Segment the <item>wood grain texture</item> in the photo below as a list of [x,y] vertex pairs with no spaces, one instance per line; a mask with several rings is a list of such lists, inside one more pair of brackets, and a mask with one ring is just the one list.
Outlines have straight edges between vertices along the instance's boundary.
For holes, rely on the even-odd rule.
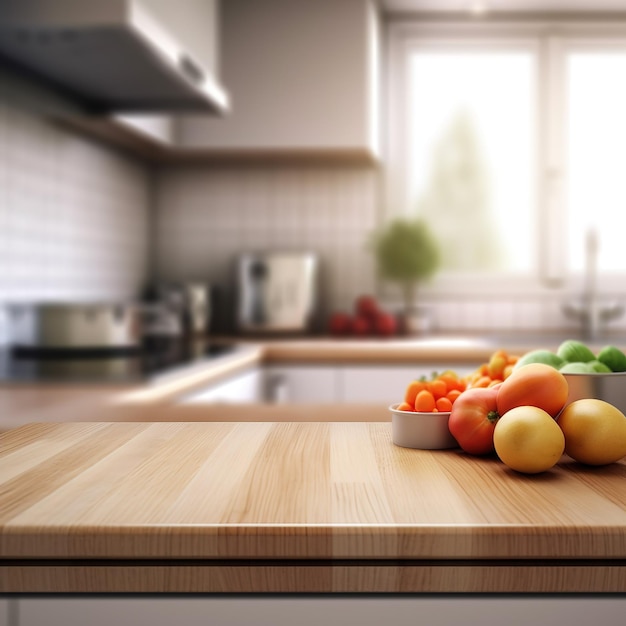
[[562,558],[626,559],[626,465],[623,461],[603,468],[585,468],[565,457],[556,468],[539,476],[524,476],[510,471],[495,458],[472,458],[459,450],[418,451],[392,445],[390,423],[273,422],[138,423],[78,423],[30,425],[0,435],[0,556],[7,558],[193,558],[451,559]]
[[276,340],[267,340],[262,343],[264,362],[270,363],[343,364],[374,365],[444,362],[479,364],[488,359],[495,348],[492,342],[485,340],[425,337],[371,338],[347,338],[337,339],[329,338],[305,339],[284,341]]
[[0,563],[0,589],[6,593],[30,592],[43,593],[347,593],[623,593],[626,586],[626,565],[566,563],[517,564],[497,563],[411,564],[368,563],[332,564],[300,563],[266,561],[262,563],[237,562],[190,564],[87,564],[61,565],[24,562],[18,565],[4,566]]

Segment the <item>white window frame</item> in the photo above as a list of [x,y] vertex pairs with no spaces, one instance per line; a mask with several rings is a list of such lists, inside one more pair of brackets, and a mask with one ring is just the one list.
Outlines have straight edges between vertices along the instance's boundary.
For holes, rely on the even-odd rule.
[[[456,276],[440,274],[435,282],[424,290],[433,295],[483,294],[491,296],[495,293],[526,294],[543,293],[546,289],[566,291],[579,288],[583,281],[582,275],[569,272],[566,261],[566,235],[561,235],[566,214],[565,182],[566,162],[565,135],[568,121],[565,117],[566,79],[564,64],[567,51],[604,48],[626,50],[626,21],[612,22],[574,22],[550,20],[486,21],[455,22],[431,20],[413,21],[391,17],[386,24],[385,90],[387,95],[384,110],[386,114],[384,153],[385,163],[384,218],[391,218],[410,205],[408,172],[404,166],[408,161],[408,147],[404,140],[408,95],[405,88],[408,82],[408,58],[412,50],[494,47],[526,49],[537,53],[537,169],[536,174],[537,214],[533,216],[540,234],[532,263],[531,274],[523,276],[491,275]],[[615,290],[626,276],[601,277],[599,287]]]

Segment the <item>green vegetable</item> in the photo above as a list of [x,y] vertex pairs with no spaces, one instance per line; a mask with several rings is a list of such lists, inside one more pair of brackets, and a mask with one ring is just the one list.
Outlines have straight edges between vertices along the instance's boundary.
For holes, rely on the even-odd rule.
[[574,340],[563,341],[557,350],[557,355],[563,359],[563,361],[571,363],[578,362],[586,363],[595,360],[596,358],[593,352],[582,342]]
[[604,364],[613,372],[622,372],[626,371],[626,355],[618,348],[609,344],[601,349],[597,356],[597,360]]
[[570,362],[565,364],[560,368],[560,372],[564,374],[583,374],[594,373],[588,363],[578,362]]
[[591,372],[598,373],[611,373],[612,371],[607,365],[598,360],[594,360],[589,362],[586,364],[589,368]]
[[556,354],[545,349],[536,349],[525,354],[516,362],[515,369],[527,364],[534,363],[542,363],[558,369],[566,362]]

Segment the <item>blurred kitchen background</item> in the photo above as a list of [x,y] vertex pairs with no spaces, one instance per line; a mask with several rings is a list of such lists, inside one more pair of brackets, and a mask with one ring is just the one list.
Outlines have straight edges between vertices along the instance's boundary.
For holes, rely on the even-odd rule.
[[[153,285],[195,282],[210,285],[217,302],[212,328],[231,333],[238,256],[254,252],[310,252],[318,256],[317,332],[325,332],[325,319],[334,311],[351,310],[358,295],[371,294],[393,312],[401,309],[401,291],[379,277],[371,245],[373,233],[395,218],[424,218],[441,246],[441,264],[434,276],[417,288],[417,302],[428,314],[430,331],[442,333],[580,329],[589,294],[610,331],[626,330],[621,304],[626,298],[626,260],[622,242],[626,196],[623,147],[626,143],[626,5],[623,1],[455,0],[190,0],[175,2],[137,0],[192,51],[230,100],[195,111],[167,101],[137,105],[94,102],[13,56],[10,31],[0,23],[0,342],[10,342],[8,307],[36,302],[137,301]],[[117,59],[120,91],[126,80],[123,57]],[[116,3],[74,3],[86,8]],[[44,33],[37,45],[49,44]]]

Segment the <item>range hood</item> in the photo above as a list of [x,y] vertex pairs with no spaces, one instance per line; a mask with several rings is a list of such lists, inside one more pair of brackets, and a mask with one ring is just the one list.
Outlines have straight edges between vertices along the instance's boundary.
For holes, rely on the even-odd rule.
[[0,61],[41,80],[70,96],[89,112],[102,113],[193,111],[225,114],[229,107],[228,95],[209,70],[202,66],[185,47],[137,0],[107,0],[103,2],[88,0],[0,0]]

